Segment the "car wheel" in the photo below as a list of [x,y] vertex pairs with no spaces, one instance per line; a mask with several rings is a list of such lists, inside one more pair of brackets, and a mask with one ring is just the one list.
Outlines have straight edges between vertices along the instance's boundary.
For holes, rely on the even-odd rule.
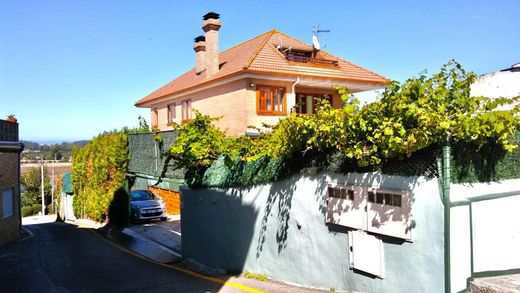
[[161,220],[162,221],[166,221],[167,219],[167,217],[161,217],[160,221]]

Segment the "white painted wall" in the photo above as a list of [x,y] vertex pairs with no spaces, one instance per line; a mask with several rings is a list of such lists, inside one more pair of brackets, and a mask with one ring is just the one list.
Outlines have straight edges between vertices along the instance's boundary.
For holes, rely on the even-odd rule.
[[472,203],[473,246],[474,272],[504,270],[520,268],[520,219],[519,215],[520,203],[520,191],[517,196],[496,199]]
[[469,212],[469,205],[455,207],[451,209],[450,249],[451,271],[450,269],[451,283],[451,292],[459,292],[467,288],[467,280],[471,275],[471,262],[470,239],[470,231],[469,227],[470,223]]
[[[471,236],[473,237],[473,273],[481,272],[514,269],[520,269],[520,227],[518,214],[520,206],[520,178],[498,182],[463,184],[452,184],[451,189],[451,202],[463,205],[451,208],[451,221],[450,225],[451,247],[451,292],[458,292],[466,288],[466,281],[471,275]],[[471,235],[470,224],[473,230]]]
[[[195,189],[181,188],[183,258],[191,258],[213,267],[267,274],[271,278],[285,282],[326,289],[333,288],[343,291],[372,292],[444,292],[444,247],[443,208],[437,180],[420,177],[387,176],[378,173],[350,174],[321,173],[313,176],[298,175],[272,183],[240,188],[219,189],[211,188]],[[325,223],[326,205],[325,201],[328,182],[345,185],[357,185],[388,189],[411,190],[414,242],[381,235],[384,257],[384,277],[380,279],[350,269],[348,228],[336,225],[329,225]]]
[[500,71],[479,76],[475,82],[471,86],[471,96],[484,96],[492,98],[505,97],[511,98],[520,95],[520,71],[516,72],[507,71],[501,72]]

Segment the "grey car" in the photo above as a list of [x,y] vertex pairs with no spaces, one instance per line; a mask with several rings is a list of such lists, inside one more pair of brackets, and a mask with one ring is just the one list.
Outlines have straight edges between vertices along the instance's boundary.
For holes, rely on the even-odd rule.
[[167,220],[165,203],[159,196],[155,195],[152,191],[148,190],[132,190],[131,193],[131,218],[133,222],[155,219],[159,218],[162,221]]

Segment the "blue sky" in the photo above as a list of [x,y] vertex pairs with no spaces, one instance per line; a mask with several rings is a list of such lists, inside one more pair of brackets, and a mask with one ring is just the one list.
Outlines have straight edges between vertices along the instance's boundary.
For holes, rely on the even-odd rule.
[[193,38],[201,33],[202,15],[210,11],[221,13],[220,49],[223,50],[271,29],[276,29],[310,43],[312,26],[318,24],[332,32],[322,34],[320,40],[329,52],[395,80],[403,81],[425,69],[432,74],[453,57],[467,69],[482,74],[502,69],[520,61],[520,1],[263,1],[86,1],[36,1],[0,0],[0,118],[14,113],[19,120],[21,139],[40,141],[66,141],[91,138],[102,131],[137,125],[137,118],[140,114],[149,120],[149,110],[134,108],[134,102],[194,66]]

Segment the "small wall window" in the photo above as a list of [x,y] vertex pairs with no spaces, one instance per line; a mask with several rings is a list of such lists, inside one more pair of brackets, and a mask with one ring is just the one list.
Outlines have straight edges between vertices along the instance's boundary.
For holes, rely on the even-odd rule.
[[187,100],[183,100],[182,103],[182,121],[185,122],[190,120],[191,118],[192,120],[192,111],[191,100],[189,99]]
[[334,198],[345,199],[353,201],[354,199],[354,190],[346,186],[336,185],[338,186],[329,186],[328,189],[328,197]]
[[286,105],[285,88],[280,88],[261,86],[257,86],[257,114],[264,115],[286,115]]
[[368,202],[373,203],[384,205],[388,205],[392,206],[401,207],[401,203],[402,201],[401,199],[402,195],[398,194],[384,193],[369,191],[368,194]]
[[406,190],[388,189],[357,186],[352,186],[330,183],[326,189],[327,195],[326,199],[327,207],[327,211],[325,215],[325,221],[327,222],[373,233],[395,237],[410,240],[412,239],[412,215],[411,211],[412,203],[412,193]]
[[14,188],[10,188],[3,191],[2,192],[2,218],[6,218],[11,216],[13,215],[14,205],[14,197],[13,192],[14,194]]
[[174,102],[168,105],[168,122],[169,124],[176,123],[175,103],[175,102]]

